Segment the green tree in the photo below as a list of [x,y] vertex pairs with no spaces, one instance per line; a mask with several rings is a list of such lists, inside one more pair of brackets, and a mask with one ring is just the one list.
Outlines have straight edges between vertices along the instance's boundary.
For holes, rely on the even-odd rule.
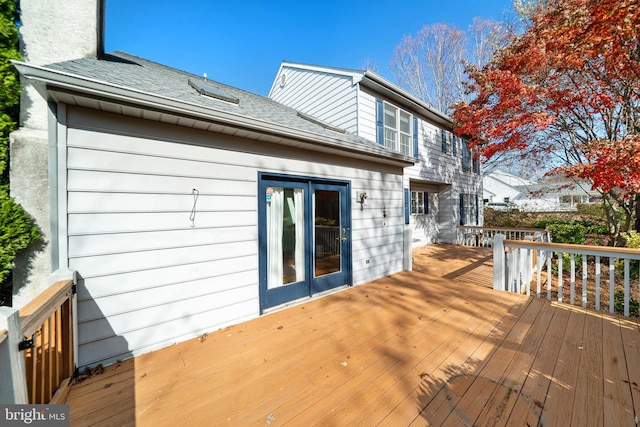
[[15,129],[18,116],[18,105],[21,89],[17,73],[11,62],[12,58],[17,60],[21,59],[18,42],[18,29],[16,25],[16,0],[0,0],[0,79],[2,83],[0,87],[0,305],[10,305],[11,301],[12,286],[10,278],[14,260],[18,253],[40,238],[40,232],[30,216],[9,196],[9,134]]

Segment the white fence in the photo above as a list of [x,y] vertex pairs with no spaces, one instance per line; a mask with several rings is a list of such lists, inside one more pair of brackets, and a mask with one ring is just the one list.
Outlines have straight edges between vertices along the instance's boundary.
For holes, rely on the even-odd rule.
[[[494,270],[494,289],[498,290],[530,294],[535,279],[536,296],[541,297],[545,290],[548,301],[552,299],[552,292],[556,291],[558,303],[563,301],[566,288],[564,274],[569,276],[568,284],[569,304],[575,304],[576,298],[580,298],[582,307],[587,307],[590,298],[595,310],[601,310],[601,296],[603,288],[608,291],[608,308],[610,313],[615,312],[615,290],[623,290],[624,316],[630,316],[631,284],[631,263],[640,261],[640,250],[636,249],[564,244],[558,244],[547,242],[512,240],[505,240],[505,236],[498,234],[493,238]],[[581,283],[575,281],[577,272],[581,274]],[[640,295],[640,281],[636,292]],[[576,266],[577,262],[581,267],[578,272]],[[606,273],[603,278],[603,265]],[[620,271],[616,279],[616,270]]]
[[500,234],[511,240],[520,240],[531,239],[537,241],[542,241],[549,242],[550,238],[547,230],[536,228],[517,228],[495,227],[473,226],[458,226],[457,244],[466,246],[489,247],[493,247],[493,240],[496,235]]

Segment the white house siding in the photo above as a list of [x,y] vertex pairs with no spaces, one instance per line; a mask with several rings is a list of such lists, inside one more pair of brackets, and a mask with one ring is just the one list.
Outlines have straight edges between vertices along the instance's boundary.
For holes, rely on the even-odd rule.
[[[278,76],[269,97],[295,109],[354,134],[356,134],[358,125],[356,113],[357,93],[356,88],[351,77],[315,71],[301,71],[283,66]],[[279,82],[282,74],[286,74],[286,82],[283,87]]]
[[358,135],[372,141],[376,141],[376,97],[373,95],[364,91],[360,90],[358,97],[358,110],[359,124]]
[[259,315],[257,200],[257,177],[259,171],[350,180],[354,196],[365,191],[369,196],[364,207],[352,200],[353,284],[364,283],[402,270],[403,236],[402,169],[346,159],[196,130],[69,107],[67,111],[67,127],[59,141],[67,144],[67,242],[68,266],[79,273],[78,300],[78,322],[79,366],[111,362],[147,352]]
[[[458,140],[455,157],[452,152],[442,153],[441,129],[429,121],[427,117],[418,116],[419,161],[413,166],[404,169],[403,188],[421,188],[425,186],[432,189],[430,193],[430,207],[434,207],[433,214],[420,217],[410,216],[413,246],[425,245],[435,242],[456,243],[460,216],[460,194],[477,194],[480,203],[482,199],[482,186],[481,175],[471,172],[462,172],[462,148]],[[288,106],[313,114],[308,106],[312,105],[317,109],[316,105],[336,110],[343,114],[351,109],[357,116],[357,135],[376,142],[376,99],[381,97],[391,104],[415,115],[415,109],[386,98],[361,84],[357,85],[357,104],[351,101],[353,86],[336,85],[335,81],[351,81],[350,72],[343,75],[316,71],[305,68],[293,68],[282,66],[287,75],[287,82],[283,89],[278,85],[280,73],[276,78],[270,97]],[[335,126],[341,126],[333,117],[323,111],[323,115],[315,116]],[[480,211],[480,223],[482,223],[482,209]]]
[[[405,168],[405,187],[418,190],[427,186],[433,191],[438,190],[432,194],[437,204],[434,213],[421,218],[413,216],[411,222],[414,246],[429,244],[436,241],[450,243],[455,243],[457,238],[457,226],[459,222],[459,194],[478,194],[480,201],[482,197],[481,186],[481,175],[471,172],[462,172],[462,152],[459,140],[455,157],[451,152],[443,153],[439,128],[420,117],[418,121],[419,161],[415,166]],[[434,227],[432,221],[438,222]]]

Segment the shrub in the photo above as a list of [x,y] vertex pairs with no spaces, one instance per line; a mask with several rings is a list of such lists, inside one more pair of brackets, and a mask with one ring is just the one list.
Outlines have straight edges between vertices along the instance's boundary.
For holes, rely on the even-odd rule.
[[7,186],[0,186],[0,283],[4,281],[13,268],[13,261],[18,252],[26,248],[41,237],[39,229],[33,222],[32,218],[24,211],[22,207],[9,197]]
[[580,244],[584,244],[586,240],[587,229],[584,225],[577,223],[549,223],[546,228],[550,231],[552,241],[556,243]]
[[[615,312],[620,313],[624,313],[624,291],[620,290],[616,290],[614,294],[614,308]],[[639,317],[640,315],[640,302],[634,299],[635,298],[630,298],[629,305],[629,312],[630,316]]]
[[[621,233],[622,238],[625,240],[627,248],[640,248],[640,233],[634,230],[629,231]],[[640,262],[638,261],[630,260],[630,267],[629,267],[631,279],[637,279],[640,275]],[[617,271],[621,276],[624,275],[624,261],[619,260],[615,262]]]
[[[578,244],[584,244],[586,240],[586,232],[587,228],[582,224],[575,222],[546,221],[545,228],[550,232],[551,238],[554,243]],[[570,261],[571,255],[567,253],[563,253],[562,260],[562,266],[564,272],[570,273],[571,267]],[[582,269],[582,255],[576,254],[574,257],[576,272]],[[556,274],[558,267],[554,261],[553,270]],[[544,223],[544,219],[543,221],[538,221],[538,223]]]
[[25,212],[23,208],[9,197],[9,176],[7,167],[9,158],[9,133],[15,129],[18,116],[17,104],[19,100],[21,89],[17,71],[10,61],[12,59],[20,60],[18,29],[15,21],[18,17],[16,9],[18,2],[11,0],[0,0],[0,79],[3,83],[0,87],[0,305],[10,305],[12,292],[11,275],[14,260],[18,252],[26,248],[40,238],[40,232],[30,216]]

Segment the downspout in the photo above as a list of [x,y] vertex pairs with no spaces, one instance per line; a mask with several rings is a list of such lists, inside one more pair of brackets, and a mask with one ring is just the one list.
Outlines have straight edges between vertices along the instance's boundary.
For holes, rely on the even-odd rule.
[[57,104],[53,102],[48,102],[48,163],[49,201],[50,232],[49,241],[51,261],[51,272],[57,271],[60,267],[59,256],[59,235],[58,212],[58,153],[57,122]]
[[[48,172],[50,205],[49,209],[50,227],[51,274],[49,278],[51,282],[70,276],[74,282],[72,300],[71,298],[73,348],[74,378],[77,373],[77,363],[79,359],[78,348],[78,339],[77,274],[69,269],[68,238],[67,209],[68,210],[66,193],[68,184],[66,177],[67,173],[66,106],[52,102],[48,102]],[[64,173],[62,180],[60,173]],[[60,132],[64,132],[61,136]]]

